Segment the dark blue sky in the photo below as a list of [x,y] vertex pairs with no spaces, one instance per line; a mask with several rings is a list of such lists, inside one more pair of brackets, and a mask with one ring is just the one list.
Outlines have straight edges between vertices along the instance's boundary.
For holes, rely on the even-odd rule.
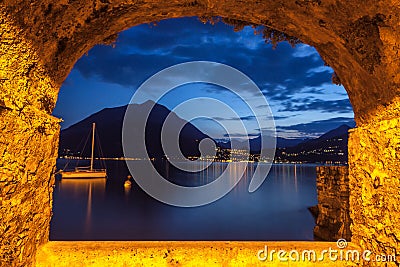
[[[147,79],[159,71],[174,64],[197,60],[213,61],[226,64],[238,69],[251,78],[262,91],[271,107],[279,135],[286,137],[312,137],[317,136],[344,123],[352,124],[353,120],[353,111],[344,88],[331,83],[332,70],[325,66],[315,49],[304,44],[300,44],[293,48],[286,42],[280,43],[275,50],[263,40],[261,35],[256,35],[253,28],[245,27],[241,32],[234,32],[233,27],[220,22],[214,25],[204,24],[196,18],[162,20],[155,25],[139,25],[121,33],[114,47],[108,46],[96,46],[80,59],[62,86],[54,115],[63,118],[62,128],[67,127],[104,108],[124,105],[128,103],[136,89]],[[227,103],[235,103],[239,114],[252,127],[252,114],[234,95],[221,88],[205,84],[197,84],[178,88],[162,99],[160,103],[171,109],[181,102],[191,98],[205,96],[215,98]],[[194,122],[202,131],[218,131],[214,124],[199,120]],[[216,110],[216,116],[223,116]],[[249,134],[257,134],[256,129]],[[151,91],[148,99],[152,99]]]

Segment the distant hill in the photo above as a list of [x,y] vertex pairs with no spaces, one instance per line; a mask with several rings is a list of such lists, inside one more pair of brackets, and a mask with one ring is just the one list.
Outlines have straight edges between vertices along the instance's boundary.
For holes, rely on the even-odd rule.
[[[106,108],[67,128],[61,131],[60,135],[59,152],[59,156],[70,155],[82,155],[86,157],[90,157],[90,135],[92,123],[96,122],[97,136],[101,143],[102,155],[106,157],[123,157],[122,144],[122,128],[125,112],[128,106],[126,106],[111,108]],[[275,156],[275,161],[280,162],[303,162],[314,163],[337,162],[346,163],[348,156],[347,150],[348,136],[348,131],[351,127],[347,125],[343,125],[326,133],[315,139],[287,139],[278,137],[276,141],[277,145]],[[185,125],[182,130],[179,139],[180,148],[185,156],[201,156],[197,146],[201,140],[209,137],[198,129],[192,124],[182,119],[165,107],[150,101],[140,104],[131,104],[132,111],[138,114],[146,112],[151,105],[155,105],[148,118],[146,128],[146,147],[150,157],[160,158],[164,156],[164,152],[161,143],[161,129],[166,118],[170,114],[172,125]],[[261,141],[261,136],[249,140],[251,153],[256,154],[260,153]],[[231,146],[231,142],[217,142],[218,147],[229,149]],[[138,138],[140,129],[133,129],[132,138]],[[265,149],[271,149],[269,141],[267,137],[263,137],[266,145]],[[245,143],[238,140],[234,140],[236,146],[241,147]],[[99,151],[96,150],[95,154],[99,156]],[[83,148],[86,141],[85,150]]]
[[281,148],[277,149],[275,159],[279,161],[317,163],[336,162],[347,163],[348,157],[348,132],[351,127],[347,125],[341,125],[341,126],[324,134],[318,138],[305,141],[291,147]]
[[[89,137],[93,121],[96,124],[96,132],[101,144],[102,154],[106,157],[123,157],[122,144],[122,128],[125,112],[128,106],[127,105],[119,107],[111,108],[106,108],[67,128],[60,133],[59,156],[68,155],[77,155],[81,154],[86,157],[90,155],[90,139]],[[139,114],[144,112],[148,109],[149,105],[155,105],[148,119],[146,129],[146,146],[150,157],[161,158],[164,154],[161,143],[161,131],[163,123],[169,114],[171,114],[171,123],[178,125],[185,124],[180,135],[179,141],[182,152],[185,156],[199,156],[198,143],[203,139],[209,137],[196,128],[193,124],[185,121],[163,106],[150,101],[140,104],[132,104],[131,107],[135,113]],[[132,138],[139,135],[140,129],[133,129]],[[86,138],[88,140],[85,149],[83,149]],[[95,151],[96,155],[99,155],[99,151]]]
[[[285,148],[295,146],[309,139],[288,139],[280,137],[276,137],[276,148]],[[260,134],[259,136],[255,138],[249,139],[250,151],[253,153],[260,153],[261,145],[261,140],[262,138]],[[230,148],[231,144],[228,140],[224,142],[218,142],[218,145],[223,148]],[[235,144],[238,148],[245,147],[245,141],[234,140]],[[264,138],[266,148],[270,148],[268,144],[268,137]]]
[[[277,137],[276,140],[276,147],[279,148],[288,147],[292,147],[297,145],[305,141],[305,139],[288,139],[280,137]],[[256,138],[251,139],[250,141],[250,145],[251,151],[258,152],[260,152],[261,146],[261,142],[262,138],[261,135]],[[267,147],[268,147],[268,138],[264,138],[264,141]]]

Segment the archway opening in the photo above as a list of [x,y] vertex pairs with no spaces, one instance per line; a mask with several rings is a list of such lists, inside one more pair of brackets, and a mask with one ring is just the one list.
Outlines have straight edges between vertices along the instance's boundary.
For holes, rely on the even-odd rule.
[[[92,122],[96,122],[99,136],[103,145],[104,157],[109,159],[122,158],[120,139],[123,113],[116,107],[128,104],[132,95],[142,82],[155,73],[174,64],[195,60],[217,61],[237,68],[254,80],[270,103],[278,131],[278,145],[270,178],[266,180],[265,190],[243,198],[231,192],[224,203],[191,212],[168,208],[147,196],[137,185],[124,190],[123,184],[130,172],[119,163],[108,162],[110,174],[107,181],[92,181],[87,183],[63,181],[56,184],[52,239],[75,239],[175,240],[313,240],[314,221],[306,208],[316,204],[315,166],[303,164],[347,164],[347,127],[354,126],[352,109],[344,88],[332,84],[333,70],[326,66],[314,48],[301,43],[292,47],[298,40],[267,28],[255,27],[239,21],[229,21],[234,27],[213,19],[213,25],[203,25],[195,18],[183,18],[174,20],[161,21],[156,25],[141,25],[121,33],[114,48],[105,46],[96,47],[77,63],[62,88],[54,115],[65,118],[60,138],[60,156],[65,158],[89,156],[89,150],[81,150],[80,142],[90,127]],[[221,87],[201,84],[193,87],[183,86],[161,99],[160,104],[171,111],[180,103],[194,97],[210,97],[227,102],[236,102],[239,118],[250,130],[246,138],[237,134],[236,141],[248,138],[253,146],[250,161],[262,161],[257,155],[257,141],[261,131],[252,125],[255,116],[249,113],[235,97]],[[225,132],[206,121],[194,121],[193,126],[213,137],[220,149],[219,161],[234,160],[235,155],[224,139]],[[229,224],[236,221],[232,228],[252,230],[232,233],[230,228],[223,232],[212,226]],[[76,212],[71,205],[75,205],[82,210],[80,216],[67,216],[74,219],[72,223],[65,221],[64,216],[70,211]],[[120,217],[109,221],[105,206],[114,215],[115,206],[122,207]],[[225,116],[216,110],[222,120],[235,122],[235,118]],[[265,204],[274,203],[273,207],[265,213]],[[213,176],[203,172],[198,180]],[[270,223],[265,232],[260,236],[266,222]],[[252,226],[246,224],[239,218],[246,218]],[[154,101],[149,91],[147,100]],[[225,164],[219,164],[222,171],[226,169]],[[293,221],[301,221],[300,225],[293,225]],[[167,214],[170,220],[162,221]],[[274,216],[283,212],[283,217]],[[214,223],[210,223],[209,218],[214,218]],[[72,193],[77,195],[71,200]],[[287,204],[282,206],[279,201]]]

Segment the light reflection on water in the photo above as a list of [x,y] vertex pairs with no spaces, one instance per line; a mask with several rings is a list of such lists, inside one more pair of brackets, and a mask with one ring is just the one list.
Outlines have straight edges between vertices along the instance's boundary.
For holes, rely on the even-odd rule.
[[[92,202],[94,197],[97,200],[104,199],[106,187],[106,179],[63,179],[58,182],[57,190],[59,194],[62,194],[70,198],[71,202],[73,202],[69,204],[75,205],[82,206],[86,205],[86,215],[84,221],[84,230],[85,234],[89,235],[92,223]],[[86,198],[86,203],[80,201],[85,200]]]
[[[76,180],[57,180],[54,195],[54,204],[50,235],[51,240],[313,240],[314,219],[306,208],[317,204],[315,177],[315,166],[282,164],[272,166],[271,171],[262,186],[254,193],[248,193],[248,186],[256,165],[250,164],[238,185],[228,194],[218,201],[202,207],[192,208],[180,208],[167,205],[154,200],[139,188],[134,182],[130,188],[122,186],[129,173],[124,162],[107,162],[108,179]],[[227,163],[214,163],[205,171],[190,175],[180,172],[168,165],[162,165],[161,172],[169,180],[177,184],[195,186],[211,182],[227,168]],[[233,178],[241,163],[229,165],[228,171]],[[234,183],[234,179],[228,182]]]

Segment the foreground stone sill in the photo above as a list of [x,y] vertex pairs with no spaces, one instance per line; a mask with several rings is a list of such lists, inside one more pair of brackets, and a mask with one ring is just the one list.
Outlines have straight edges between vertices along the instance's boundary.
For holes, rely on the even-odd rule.
[[[267,245],[269,250],[273,249],[278,250],[282,249],[288,252],[295,249],[300,250],[308,250],[313,249],[318,253],[330,247],[337,250],[336,242],[241,242],[231,241],[227,242],[221,241],[129,241],[50,241],[39,249],[36,258],[36,267],[65,266],[157,266],[267,266],[345,266],[351,264],[341,261],[334,262],[327,260],[320,262],[281,262],[276,259],[275,261],[260,261],[257,257],[257,252],[262,249]],[[346,249],[358,249],[350,243]]]

